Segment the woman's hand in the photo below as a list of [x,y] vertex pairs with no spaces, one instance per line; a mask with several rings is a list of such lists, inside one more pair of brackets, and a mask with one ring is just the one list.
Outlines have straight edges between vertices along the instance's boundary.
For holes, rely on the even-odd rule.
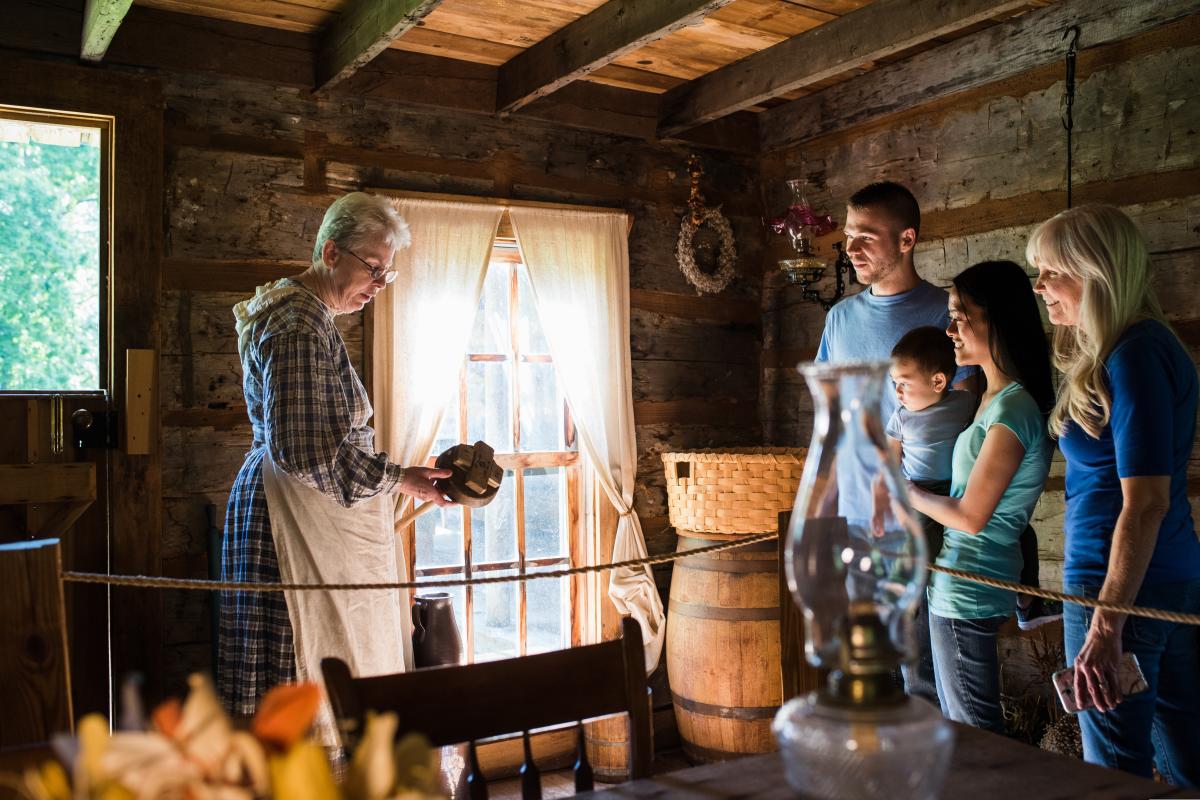
[[433,483],[434,479],[449,478],[452,473],[450,469],[419,467],[407,467],[404,471],[404,476],[398,487],[400,491],[422,501],[431,502],[439,506],[448,506],[454,504]]
[[1105,623],[1102,618],[1094,620],[1088,631],[1084,644],[1077,655],[1074,664],[1074,689],[1076,701],[1082,708],[1090,704],[1100,711],[1105,713],[1115,708],[1123,699],[1120,683],[1119,670],[1122,653],[1121,629]]

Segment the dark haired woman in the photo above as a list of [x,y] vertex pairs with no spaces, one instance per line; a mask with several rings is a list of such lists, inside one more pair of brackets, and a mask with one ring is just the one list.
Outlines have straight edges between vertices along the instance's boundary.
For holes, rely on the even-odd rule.
[[[953,453],[950,497],[942,497],[911,486],[913,507],[945,526],[945,539],[936,564],[1016,582],[1023,562],[1019,540],[1045,484],[1053,449],[1047,435],[1045,419],[1054,402],[1049,353],[1029,278],[1017,263],[1001,261],[976,264],[955,278],[950,292],[948,337],[952,340],[958,365],[979,365],[988,385],[972,423],[957,439]],[[1014,613],[1016,600],[1014,594],[935,572],[928,588],[931,639],[938,696],[943,713],[951,719],[1003,734],[996,638],[1001,625]]]

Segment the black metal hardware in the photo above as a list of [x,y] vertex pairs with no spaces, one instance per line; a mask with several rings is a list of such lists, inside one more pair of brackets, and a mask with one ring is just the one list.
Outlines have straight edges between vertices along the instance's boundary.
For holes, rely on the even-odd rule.
[[117,447],[117,413],[113,411],[92,411],[81,407],[71,414],[72,437],[76,449],[113,449]]
[[1073,107],[1075,94],[1076,54],[1081,31],[1077,24],[1064,31],[1063,40],[1071,39],[1066,56],[1065,99],[1065,108],[1063,118],[1063,125],[1066,131],[1066,208],[1072,208],[1072,194],[1073,150],[1072,143],[1073,121]]
[[789,282],[799,285],[802,291],[802,296],[804,300],[818,303],[826,312],[844,296],[847,284],[847,274],[851,282],[856,282],[853,270],[853,265],[841,242],[836,242],[832,245],[838,253],[833,265],[836,282],[833,296],[828,299],[823,298],[818,290],[812,287],[809,281],[802,277],[792,279],[789,275]]

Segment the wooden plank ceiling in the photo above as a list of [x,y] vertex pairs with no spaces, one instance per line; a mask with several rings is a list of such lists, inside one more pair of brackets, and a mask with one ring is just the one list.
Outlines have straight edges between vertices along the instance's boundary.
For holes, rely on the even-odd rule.
[[[666,0],[133,0],[137,6],[313,35],[321,43],[315,88],[322,89],[342,80],[387,48],[498,68],[496,112],[512,112],[571,83],[586,82],[663,97],[659,134],[672,135],[742,110],[761,112],[995,24],[1054,0]],[[820,53],[820,69],[805,70],[806,48],[837,47],[841,54]],[[748,65],[753,65],[757,77],[743,88]],[[832,26],[826,40],[821,29],[849,14],[852,18]]]

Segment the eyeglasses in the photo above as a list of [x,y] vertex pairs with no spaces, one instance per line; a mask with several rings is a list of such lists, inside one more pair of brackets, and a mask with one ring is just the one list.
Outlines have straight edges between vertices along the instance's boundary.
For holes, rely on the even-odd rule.
[[377,281],[381,280],[386,284],[390,284],[397,278],[397,271],[386,267],[373,265],[352,251],[346,248],[341,248],[347,253],[351,255],[365,266],[369,272],[373,281]]

